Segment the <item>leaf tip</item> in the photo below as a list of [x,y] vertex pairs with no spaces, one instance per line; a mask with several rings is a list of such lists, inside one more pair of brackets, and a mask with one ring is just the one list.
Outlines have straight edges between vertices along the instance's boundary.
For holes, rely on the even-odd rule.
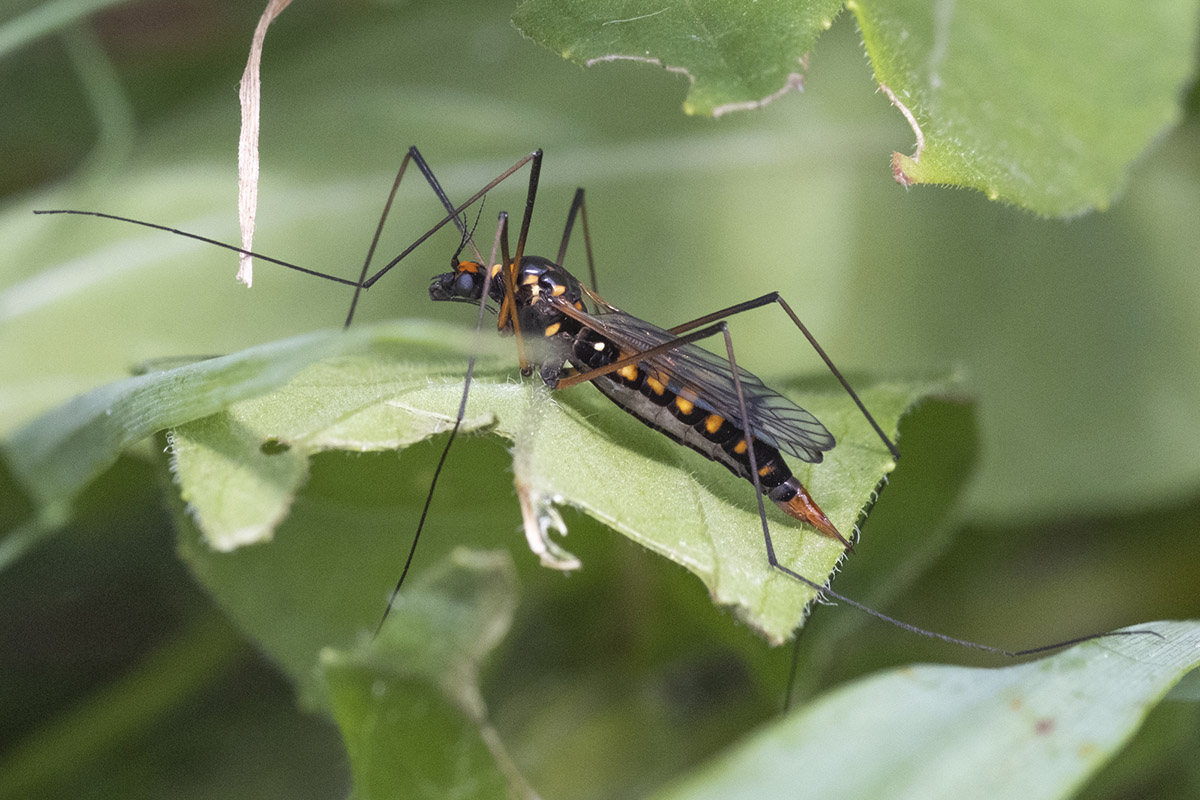
[[892,166],[893,176],[896,182],[906,188],[918,182],[913,176],[909,170],[909,166],[915,166],[915,162],[910,158],[898,152],[893,152],[892,157]]
[[888,98],[891,104],[901,112],[913,131],[916,141],[915,151],[911,157],[904,156],[898,152],[893,152],[892,162],[894,179],[906,188],[920,181],[914,174],[917,170],[918,163],[925,148],[925,138],[921,127],[912,111],[897,96],[887,84],[880,82],[878,87]]

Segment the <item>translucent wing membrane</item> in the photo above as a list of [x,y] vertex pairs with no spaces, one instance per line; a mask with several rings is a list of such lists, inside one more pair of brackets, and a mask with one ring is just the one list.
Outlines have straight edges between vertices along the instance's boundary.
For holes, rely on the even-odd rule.
[[[819,463],[824,452],[835,447],[835,438],[815,416],[767,386],[755,375],[739,367],[739,375],[754,438],[806,462]],[[670,390],[685,397],[701,408],[719,414],[744,427],[729,361],[693,344],[686,344],[667,352],[648,357],[642,363],[666,377],[666,384]],[[610,339],[624,351],[639,352],[679,338],[664,329],[618,310],[591,316],[594,329]]]

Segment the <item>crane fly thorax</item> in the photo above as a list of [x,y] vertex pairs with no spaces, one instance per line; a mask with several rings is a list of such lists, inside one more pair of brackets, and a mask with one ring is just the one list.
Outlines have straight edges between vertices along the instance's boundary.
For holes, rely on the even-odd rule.
[[562,305],[570,305],[582,310],[582,290],[579,283],[568,271],[549,260],[538,256],[525,256],[515,275],[515,302],[522,332],[533,338],[547,340],[572,338],[579,329],[579,325],[562,311]]

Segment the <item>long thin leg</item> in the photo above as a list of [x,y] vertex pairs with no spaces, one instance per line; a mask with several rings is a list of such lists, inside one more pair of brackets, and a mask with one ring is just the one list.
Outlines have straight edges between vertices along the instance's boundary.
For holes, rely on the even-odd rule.
[[[490,255],[484,266],[495,264],[498,249],[502,254],[502,277],[506,282],[506,298],[499,315],[503,323],[506,313],[510,315],[523,370],[525,365],[515,304],[515,269],[520,260],[530,224],[540,173],[542,152],[538,150],[520,161],[462,205],[455,208],[419,152],[414,146],[406,156],[393,189],[393,195],[409,158],[413,159],[450,214],[371,279],[375,280],[436,230],[452,218],[464,237],[464,243],[474,244],[461,212],[482,197],[486,191],[517,170],[526,162],[532,161],[529,187],[516,258],[510,260],[508,249],[508,214],[501,211]],[[463,420],[476,361],[474,346],[470,357],[459,408],[452,430],[437,464],[405,564],[376,630],[376,636],[385,621],[410,569],[440,475]],[[485,268],[475,335],[476,345],[481,334],[493,275],[491,268]],[[360,278],[360,287],[368,283]]]
[[[723,322],[701,330],[688,333],[678,338],[619,359],[601,367],[569,375],[560,379],[552,389],[564,389],[615,372],[624,367],[670,351],[680,347],[715,335],[720,332]],[[557,307],[569,316],[574,318],[585,324],[590,320],[590,316],[571,307],[563,305]]]
[[589,272],[590,289],[594,292],[599,292],[587,216],[584,188],[580,187],[576,191],[568,215],[555,264],[563,266],[569,241],[577,215],[581,219]]
[[806,338],[812,347],[854,402],[894,458],[899,459],[900,453],[897,447],[885,433],[852,387],[814,336],[788,304],[777,292],[772,292],[760,297],[740,303],[681,324],[669,329],[671,333],[677,334],[747,311],[774,303],[780,306]]
[[[539,172],[543,152],[539,149],[520,159],[458,206],[451,209],[448,214],[363,283],[364,288],[370,288],[385,274],[431,236],[450,222],[457,219],[461,225],[465,225],[459,215],[483,197],[494,188],[528,163],[533,162],[537,171]],[[423,158],[417,161],[419,169],[424,162]],[[430,181],[432,172],[423,172]],[[431,186],[436,185],[436,180],[431,180]]]
[[372,239],[358,279],[344,325],[346,329],[350,327],[360,298],[370,265],[395,198],[409,161],[416,151],[416,147],[410,147],[401,163],[386,201]]
[[[1092,634],[1038,647],[1014,651],[957,638],[918,627],[892,617],[851,599],[822,584],[818,584],[780,563],[776,556],[767,521],[761,488],[759,484],[752,429],[747,424],[745,433],[749,443],[748,453],[768,560],[773,568],[817,591],[819,595],[835,599],[911,633],[973,649],[1014,658],[1055,650],[1086,641],[1114,635],[1137,635],[1155,632],[1149,631],[1121,631]],[[733,349],[731,336],[725,322],[719,322],[715,327],[719,327],[723,333],[740,408],[743,419],[748,419],[744,395]]]
[[[464,419],[471,381],[476,363],[476,354],[484,322],[486,302],[492,278],[490,270],[485,270],[483,289],[474,337],[474,343],[469,360],[459,407],[455,421],[435,469],[408,555],[398,581],[390,594],[382,616],[376,628],[375,635],[381,630],[402,587],[413,562],[418,542],[424,527],[440,475],[448,457],[449,452]],[[507,214],[501,211],[497,229],[488,263],[494,263],[497,250],[502,240],[507,238]]]
[[358,285],[356,281],[311,269],[222,242],[200,235],[163,225],[101,212],[63,209],[54,210],[34,210],[34,215],[68,215],[87,216],[123,222],[166,232],[215,246],[305,274],[350,286]]
[[[519,360],[523,374],[530,375],[531,369],[525,356],[514,299],[516,293],[515,270],[523,256],[538,188],[543,151],[539,149],[522,158],[456,208],[451,202],[416,146],[409,148],[396,181],[397,186],[408,160],[412,159],[449,213],[369,279],[360,279],[360,289],[356,290],[356,299],[362,288],[369,288],[384,274],[448,222],[453,220],[463,236],[463,240],[474,248],[470,232],[461,213],[484,196],[489,191],[527,163],[531,163],[528,192],[515,257],[510,261],[507,252],[507,225],[503,226],[505,248],[503,277],[506,289],[505,297],[498,312],[498,328],[502,330],[510,327],[516,337]],[[347,321],[348,326],[353,314],[353,305]],[[477,257],[482,260],[476,249]]]
[[[720,321],[700,330],[687,333],[680,338],[618,360],[603,367],[564,378],[555,388],[562,388],[612,372],[620,368],[719,333],[723,336],[741,416],[745,422],[744,433],[748,443],[747,451],[768,562],[772,568],[813,589],[821,596],[834,599],[911,633],[969,648],[1013,658],[1056,650],[1082,642],[1114,635],[1139,635],[1153,631],[1123,631],[1092,634],[1038,647],[1015,651],[961,639],[918,627],[902,621],[845,596],[800,574],[779,562],[774,547],[767,520],[754,445],[754,433],[751,425],[730,332],[726,322]],[[585,321],[586,315],[562,305],[563,310],[570,316]]]
[[530,170],[529,184],[521,226],[517,240],[515,253],[510,261],[507,250],[507,228],[501,240],[503,251],[503,275],[505,282],[505,296],[498,313],[498,329],[503,330],[510,327],[515,337],[518,358],[521,374],[527,377],[532,374],[533,368],[526,356],[515,300],[517,288],[516,281],[516,272],[520,269],[525,249],[539,182],[542,156],[540,148],[531,155],[533,159]]
[[[530,173],[540,173],[542,153],[540,149],[523,157],[472,195],[467,201],[455,207],[450,201],[416,146],[410,148],[403,160],[374,236],[358,280],[352,280],[302,266],[200,235],[172,227],[101,212],[64,209],[34,210],[33,214],[44,215],[66,214],[114,220],[166,232],[215,246],[312,276],[355,288],[355,294],[345,322],[346,327],[351,325],[362,290],[371,288],[378,280],[446,224],[453,221],[481,261],[481,256],[471,240],[462,212],[484,197],[487,193],[531,161],[535,164]],[[390,211],[397,189],[410,159],[414,162],[449,213],[370,277],[365,277],[379,240],[384,223]],[[527,201],[527,211],[522,234],[527,233],[533,195],[536,191],[537,177],[531,174],[531,182],[533,189]]]
[[[428,164],[416,146],[411,146],[404,157],[375,234],[370,253],[364,265],[344,327],[351,324],[361,292],[370,288],[385,274],[437,231],[452,221],[462,234],[464,242],[471,246],[478,259],[483,260],[472,239],[462,212],[486,195],[489,191],[531,161],[534,165],[530,172],[540,172],[542,150],[537,150],[519,160],[479,190],[465,202],[457,207],[451,202]],[[424,178],[449,213],[369,278],[366,277],[373,252],[409,160],[414,162]]]

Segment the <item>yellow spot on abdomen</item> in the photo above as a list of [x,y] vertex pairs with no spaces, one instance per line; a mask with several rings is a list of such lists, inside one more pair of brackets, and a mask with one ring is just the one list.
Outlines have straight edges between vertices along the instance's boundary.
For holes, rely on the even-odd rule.
[[561,327],[561,322],[555,322],[545,328],[544,333],[545,337],[551,337],[558,333]]
[[733,449],[734,454],[744,454],[748,449],[748,444],[746,439],[742,438]]
[[633,382],[637,379],[638,373],[637,367],[633,364],[630,364],[617,370],[617,374],[627,381],[629,382]]
[[657,395],[663,395],[666,389],[663,383],[653,377],[646,377],[646,385]]
[[726,420],[718,414],[711,414],[704,421],[705,427],[709,434],[716,434],[720,429]]
[[678,395],[675,399],[675,404],[682,414],[686,415],[691,414],[694,409],[694,404],[690,401]]

